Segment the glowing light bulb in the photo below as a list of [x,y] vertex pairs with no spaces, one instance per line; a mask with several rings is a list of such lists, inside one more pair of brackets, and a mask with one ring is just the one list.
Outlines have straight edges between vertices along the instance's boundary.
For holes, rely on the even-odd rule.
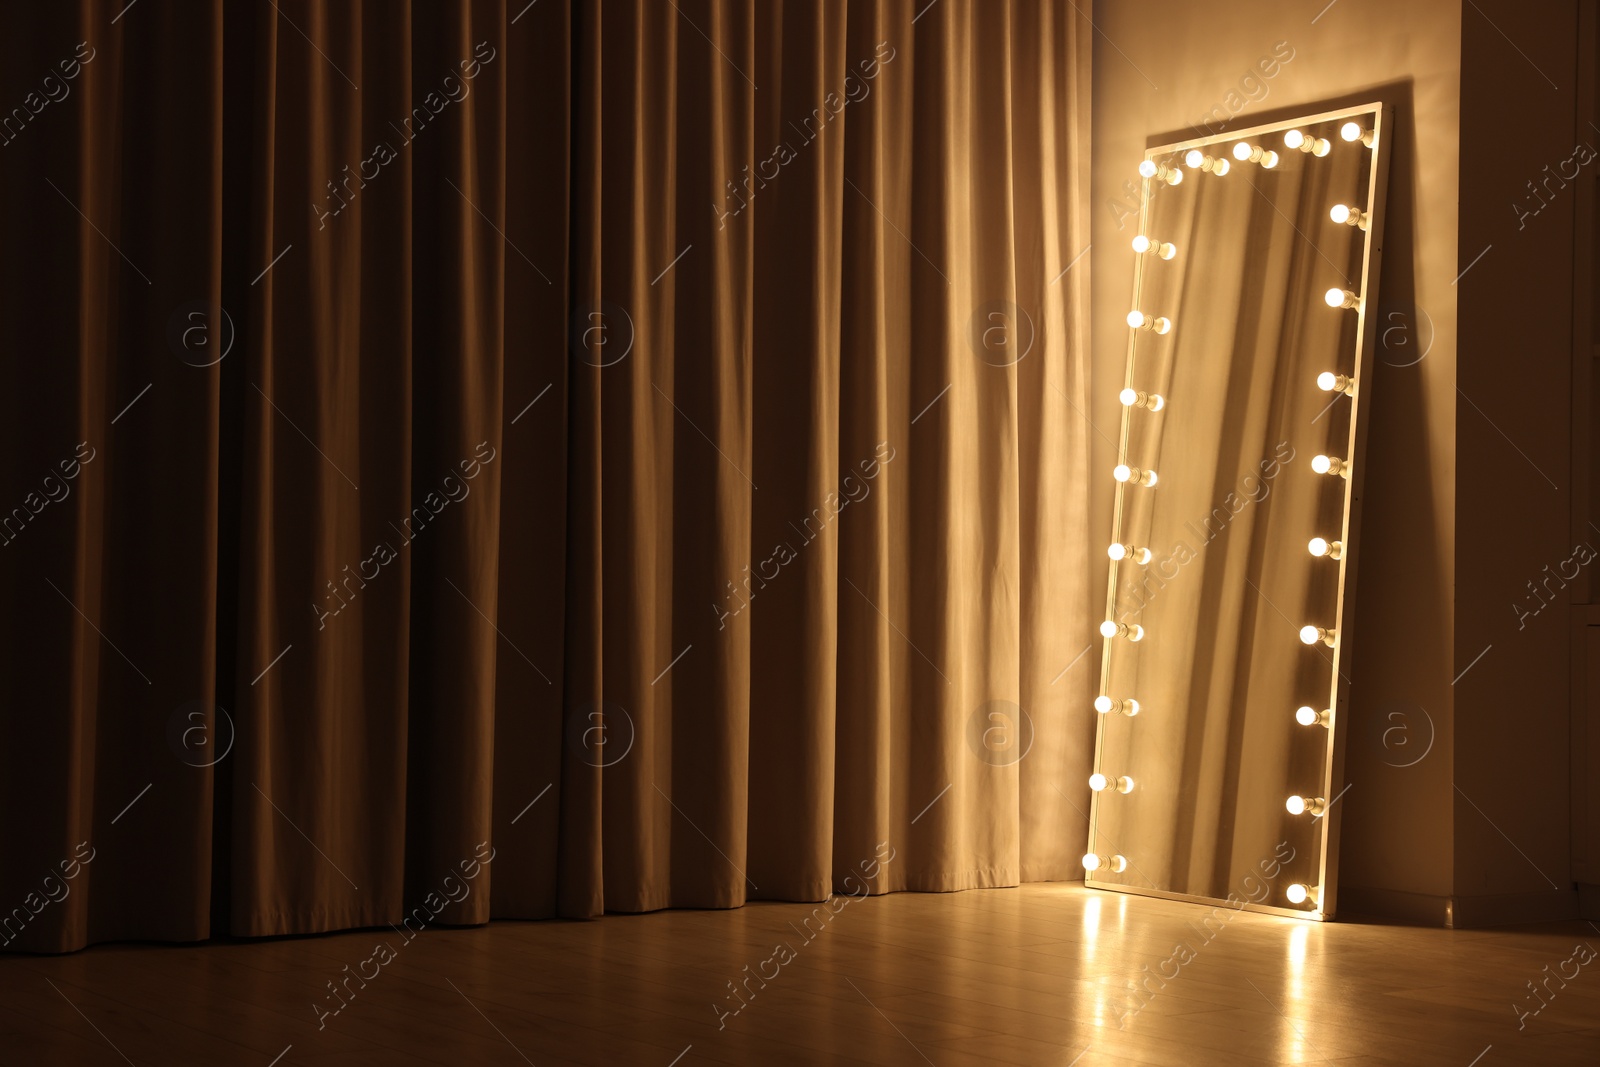
[[1307,136],[1298,129],[1285,132],[1284,139],[1286,147],[1321,157],[1326,156],[1331,149],[1331,145],[1325,139]]
[[1323,798],[1307,798],[1296,795],[1292,795],[1287,798],[1285,806],[1287,811],[1294,816],[1308,813],[1314,816],[1321,816],[1326,808],[1326,803]]
[[1170,260],[1174,258],[1177,252],[1175,245],[1155,239],[1145,235],[1138,235],[1132,241],[1132,248],[1136,253],[1141,254],[1153,253],[1163,260]]
[[1285,896],[1292,904],[1299,905],[1304,904],[1309,900],[1315,907],[1317,903],[1318,893],[1316,889],[1300,883],[1294,883],[1286,887]]
[[1239,142],[1234,146],[1233,153],[1234,158],[1240,162],[1253,161],[1268,169],[1276,166],[1279,158],[1275,152],[1258,146],[1253,146],[1246,142]]
[[1090,789],[1096,792],[1101,792],[1108,788],[1113,788],[1118,792],[1124,794],[1131,792],[1134,787],[1134,781],[1130,777],[1122,776],[1112,779],[1101,773],[1094,773],[1089,780]]
[[1314,472],[1320,475],[1330,475],[1348,478],[1350,466],[1347,462],[1338,458],[1324,455],[1316,455],[1311,462],[1311,466]]
[[1324,299],[1327,305],[1332,308],[1355,309],[1360,307],[1361,302],[1358,295],[1350,291],[1337,286],[1326,291]]
[[1157,474],[1152,470],[1144,470],[1123,464],[1114,468],[1113,475],[1118,482],[1150,487],[1157,484]]
[[1153,179],[1165,182],[1170,185],[1178,185],[1183,179],[1183,172],[1175,167],[1168,167],[1146,159],[1140,164],[1138,169],[1141,176],[1147,179]]
[[1113,620],[1105,620],[1100,627],[1100,633],[1104,638],[1111,639],[1121,636],[1132,642],[1137,642],[1143,639],[1144,633],[1142,627],[1137,624],[1118,623]]
[[1150,394],[1130,388],[1126,388],[1119,393],[1119,399],[1122,405],[1126,407],[1140,406],[1153,412],[1160,411],[1164,406],[1164,398],[1158,394]]
[[1106,776],[1099,773],[1095,773],[1089,777],[1089,783],[1091,790],[1098,792],[1102,791],[1108,786],[1108,780]]
[[1114,544],[1108,547],[1108,557],[1115,561],[1130,560],[1141,565],[1148,564],[1153,556],[1149,549],[1128,544]]
[[1336,540],[1331,542],[1321,537],[1314,537],[1308,544],[1308,549],[1311,555],[1318,557],[1325,557],[1337,560],[1342,557],[1342,542]]
[[1214,157],[1206,154],[1198,149],[1192,149],[1185,155],[1185,163],[1192,169],[1199,169],[1220,176],[1227,173],[1230,165],[1226,158]]
[[1351,121],[1346,123],[1341,127],[1340,136],[1347,142],[1360,141],[1369,148],[1373,145],[1375,138],[1375,131],[1366,129],[1359,122]]
[[1086,871],[1093,872],[1104,868],[1116,873],[1120,873],[1126,869],[1127,861],[1120,855],[1114,855],[1107,857],[1102,857],[1094,853],[1086,853],[1081,861]]
[[1296,719],[1299,724],[1304,726],[1321,725],[1327,725],[1329,713],[1326,709],[1320,710],[1307,706],[1303,706],[1296,710]]
[[1158,334],[1166,334],[1171,328],[1171,323],[1169,319],[1159,316],[1150,316],[1143,312],[1136,309],[1128,314],[1126,321],[1131,328],[1151,330]]
[[1333,648],[1336,642],[1336,632],[1312,625],[1306,625],[1299,632],[1300,641],[1308,646],[1321,643]]
[[1330,218],[1334,223],[1354,226],[1362,230],[1367,230],[1368,216],[1360,210],[1343,204],[1336,204],[1330,210]]
[[1341,392],[1347,395],[1353,395],[1355,390],[1355,382],[1353,378],[1340,374],[1325,371],[1317,376],[1317,388],[1327,392]]
[[1109,714],[1113,712],[1119,712],[1130,717],[1137,715],[1140,709],[1139,702],[1132,698],[1117,700],[1105,695],[1095,698],[1094,707],[1099,714]]

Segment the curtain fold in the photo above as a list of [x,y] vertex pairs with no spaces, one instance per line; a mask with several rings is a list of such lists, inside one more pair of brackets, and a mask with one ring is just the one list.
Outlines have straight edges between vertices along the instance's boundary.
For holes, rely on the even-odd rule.
[[60,952],[103,940],[267,935],[826,898],[831,892],[945,891],[1079,876],[1093,740],[1091,638],[1097,618],[1088,530],[1086,288],[1089,8],[966,0],[677,0],[211,3],[18,7],[0,16],[0,103],[0,235],[7,244],[0,383],[22,411],[0,429],[0,580],[10,598],[0,655],[12,697],[0,711],[0,948]]

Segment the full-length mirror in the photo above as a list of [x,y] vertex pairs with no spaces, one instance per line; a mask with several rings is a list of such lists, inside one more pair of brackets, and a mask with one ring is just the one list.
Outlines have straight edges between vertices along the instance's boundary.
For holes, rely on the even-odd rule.
[[1389,118],[1382,105],[1369,105],[1152,149],[1146,154],[1139,233],[1129,251],[1135,270],[1117,468],[1105,473],[1114,501],[1097,717],[1099,722],[1086,879],[1092,886],[1232,904],[1321,919],[1333,914],[1345,703],[1353,635],[1345,629],[1353,596],[1364,435],[1360,413],[1372,358]]

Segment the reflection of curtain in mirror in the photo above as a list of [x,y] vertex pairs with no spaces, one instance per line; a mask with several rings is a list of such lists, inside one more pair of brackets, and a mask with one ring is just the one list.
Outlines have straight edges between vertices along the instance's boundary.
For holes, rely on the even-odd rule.
[[[1326,216],[1330,184],[1363,161],[1352,152],[1327,160],[1289,153],[1274,171],[1243,162],[1221,179],[1195,170],[1180,187],[1156,186],[1147,231],[1181,249],[1175,261],[1145,260],[1141,307],[1174,320],[1169,336],[1139,335],[1135,358],[1137,387],[1162,393],[1169,404],[1154,418],[1134,411],[1128,462],[1156,467],[1162,477],[1155,490],[1129,490],[1124,540],[1148,538],[1155,564],[1119,575],[1118,616],[1143,624],[1148,635],[1136,649],[1120,650],[1113,671],[1144,701],[1148,712],[1120,731],[1112,722],[1103,768],[1137,776],[1139,793],[1103,804],[1101,826],[1130,856],[1138,882],[1178,892],[1225,896],[1285,838],[1283,797],[1320,788],[1320,764],[1303,771],[1308,738],[1294,734],[1294,703],[1323,700],[1303,677],[1326,661],[1297,641],[1314,579],[1304,544],[1327,486],[1308,471],[1310,437],[1304,428],[1328,398],[1312,384],[1341,342],[1343,321],[1320,300],[1323,290],[1348,278],[1349,229],[1334,234]],[[1304,855],[1316,846],[1302,825],[1295,848]],[[1341,408],[1320,418],[1322,428],[1342,417]]]

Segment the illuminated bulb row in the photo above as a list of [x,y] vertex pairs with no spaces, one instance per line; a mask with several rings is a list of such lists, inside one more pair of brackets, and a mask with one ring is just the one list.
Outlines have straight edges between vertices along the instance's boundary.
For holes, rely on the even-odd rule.
[[1315,817],[1320,816],[1325,812],[1327,805],[1325,800],[1319,797],[1307,798],[1296,795],[1292,795],[1286,799],[1286,810],[1293,815],[1310,814]]
[[1219,176],[1225,175],[1231,167],[1230,161],[1225,158],[1209,156],[1198,149],[1192,149],[1186,154],[1185,163],[1192,169],[1198,169]]
[[1111,639],[1118,637],[1124,637],[1131,642],[1140,642],[1145,634],[1143,628],[1137,624],[1119,623],[1113,620],[1105,620],[1100,627],[1100,633],[1104,638]]
[[1158,476],[1154,470],[1134,468],[1122,463],[1114,468],[1113,475],[1118,482],[1150,487],[1155,486],[1158,482]]
[[1139,166],[1139,172],[1144,178],[1162,181],[1169,185],[1176,185],[1181,183],[1183,179],[1183,172],[1176,168],[1158,164],[1150,160],[1145,160]]
[[1328,140],[1306,135],[1298,129],[1293,129],[1285,132],[1284,139],[1286,147],[1321,157],[1328,155],[1331,150],[1331,144]]
[[1170,319],[1160,316],[1150,316],[1140,310],[1134,310],[1129,313],[1126,319],[1129,328],[1149,330],[1163,335],[1170,331],[1172,325]]
[[1351,121],[1346,123],[1341,127],[1340,136],[1344,141],[1349,142],[1361,141],[1367,147],[1372,147],[1375,141],[1375,130],[1365,129],[1359,122]]
[[1125,388],[1119,395],[1120,402],[1126,407],[1142,407],[1154,412],[1162,410],[1165,404],[1164,398],[1159,394],[1147,393],[1129,388]]
[[1344,477],[1349,478],[1350,465],[1347,461],[1334,457],[1319,455],[1312,458],[1311,467],[1316,474]]
[[1337,638],[1336,631],[1317,627],[1313,625],[1306,625],[1299,632],[1300,641],[1308,646],[1320,643],[1332,647],[1336,646]]
[[1103,868],[1114,873],[1121,873],[1127,868],[1127,860],[1122,855],[1101,856],[1095,853],[1088,853],[1083,856],[1082,862],[1084,869],[1089,872],[1094,872]]
[[1303,706],[1296,710],[1296,721],[1303,726],[1321,725],[1327,727],[1331,718],[1331,711],[1327,709],[1315,709],[1309,706]]
[[1132,698],[1116,700],[1106,695],[1098,696],[1094,703],[1095,710],[1101,714],[1120,713],[1130,717],[1136,716],[1140,710],[1140,705],[1138,701]]
[[1348,396],[1353,396],[1355,392],[1355,378],[1332,372],[1321,372],[1316,381],[1318,388],[1326,392],[1340,392]]
[[1174,258],[1177,251],[1174,244],[1160,241],[1144,235],[1138,235],[1132,241],[1132,249],[1139,254],[1153,254],[1164,260],[1170,260]]
[[1330,217],[1333,223],[1354,226],[1365,232],[1368,227],[1369,217],[1367,213],[1355,208],[1342,204],[1336,204],[1330,210]]
[[1360,297],[1352,291],[1338,287],[1334,287],[1325,292],[1325,302],[1330,308],[1353,309],[1359,309],[1361,305]]
[[1150,549],[1129,544],[1114,544],[1108,547],[1108,555],[1111,560],[1120,562],[1125,560],[1142,565],[1148,564],[1151,560],[1152,554]]
[[1308,544],[1308,549],[1311,555],[1321,558],[1323,557],[1338,561],[1342,556],[1342,542],[1336,540],[1331,542],[1321,537],[1314,537]]
[[1135,784],[1133,778],[1126,776],[1120,776],[1113,779],[1099,773],[1095,773],[1089,777],[1090,789],[1096,792],[1101,792],[1111,787],[1120,794],[1129,794],[1133,789]]
[[1255,146],[1245,142],[1238,142],[1233,149],[1233,157],[1240,162],[1256,162],[1266,169],[1271,169],[1277,165],[1279,158],[1276,153],[1260,146]]

